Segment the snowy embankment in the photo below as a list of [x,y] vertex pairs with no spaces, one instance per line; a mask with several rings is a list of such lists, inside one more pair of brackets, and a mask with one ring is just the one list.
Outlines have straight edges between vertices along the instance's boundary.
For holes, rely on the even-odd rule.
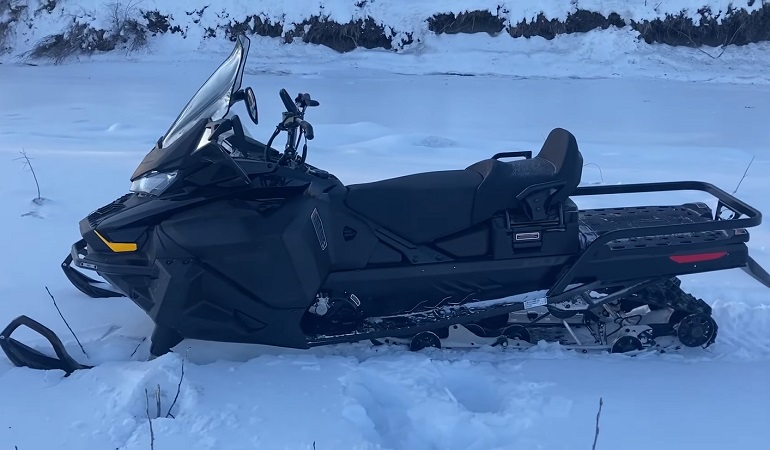
[[322,45],[341,52],[362,48],[379,48],[397,51],[417,51],[432,37],[449,34],[478,34],[516,38],[542,37],[550,40],[559,35],[621,29],[642,42],[694,47],[707,46],[741,45],[770,40],[770,4],[765,0],[575,0],[523,1],[501,0],[466,0],[450,2],[435,0],[404,1],[398,0],[317,0],[302,2],[259,0],[240,0],[179,2],[175,0],[110,0],[0,0],[0,53],[36,58],[51,58],[60,61],[72,56],[123,49],[138,50],[154,42],[159,35],[171,35],[195,47],[204,41],[231,38],[234,34],[243,33],[268,37],[283,43],[301,42]]
[[406,74],[492,75],[557,78],[611,78],[648,77],[695,81],[769,83],[770,77],[765,64],[770,54],[770,5],[767,0],[730,1],[725,0],[613,1],[506,1],[472,0],[453,2],[426,0],[405,3],[399,0],[322,0],[302,2],[255,0],[227,0],[214,3],[159,0],[105,2],[101,0],[0,0],[0,58],[0,62],[44,64],[50,62],[85,61],[89,55],[100,60],[209,60],[230,49],[232,35],[243,32],[253,37],[249,71],[273,73],[313,73],[341,67],[374,69]]

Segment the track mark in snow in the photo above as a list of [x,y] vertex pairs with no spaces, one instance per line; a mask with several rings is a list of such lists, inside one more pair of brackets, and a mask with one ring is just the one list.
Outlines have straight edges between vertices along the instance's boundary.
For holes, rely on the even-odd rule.
[[12,121],[17,121],[26,119],[27,118],[23,115],[19,113],[7,113],[2,116],[3,120]]
[[569,399],[548,396],[551,383],[523,381],[517,367],[506,365],[479,364],[468,361],[449,362],[402,355],[399,359],[379,358],[366,361],[355,371],[342,378],[345,393],[349,398],[342,415],[358,427],[362,434],[374,443],[390,448],[433,449],[487,449],[523,445],[536,449],[539,434],[570,414],[572,403]]

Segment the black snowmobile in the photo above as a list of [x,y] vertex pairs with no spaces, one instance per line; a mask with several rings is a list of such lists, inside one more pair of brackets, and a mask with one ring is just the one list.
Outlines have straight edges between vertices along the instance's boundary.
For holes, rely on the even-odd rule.
[[[133,173],[129,193],[91,213],[79,223],[82,236],[61,266],[74,286],[91,297],[127,296],[154,320],[150,355],[162,355],[185,338],[300,348],[359,341],[407,343],[414,351],[425,347],[528,346],[544,339],[585,351],[595,349],[623,352],[672,346],[705,347],[715,342],[717,327],[708,304],[682,291],[676,276],[740,268],[770,288],[770,276],[748,255],[748,228],[761,224],[761,212],[712,185],[694,181],[580,187],[583,160],[574,136],[562,128],[553,129],[537,154],[528,151],[500,153],[462,169],[421,173],[347,187],[331,174],[307,163],[307,142],[315,136],[305,110],[320,104],[306,93],[293,98],[283,89],[279,93],[286,110],[267,144],[250,137],[238,116],[229,114],[232,106],[243,100],[252,122],[257,123],[257,106],[252,88],[240,88],[250,41],[240,36],[233,51],[195,95]],[[69,357],[51,331],[23,315],[2,332],[0,344],[14,364],[71,371],[83,367]],[[581,196],[698,190],[717,198],[714,212],[705,203],[579,210],[572,198]],[[28,325],[50,339],[60,359],[51,358],[9,337],[19,325]],[[276,137],[284,131],[288,136],[282,152],[271,147]],[[76,269],[95,271],[107,283],[88,277]]]

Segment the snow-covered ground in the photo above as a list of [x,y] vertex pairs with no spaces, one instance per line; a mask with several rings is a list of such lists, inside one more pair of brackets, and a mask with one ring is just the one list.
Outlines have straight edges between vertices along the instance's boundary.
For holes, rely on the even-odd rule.
[[[4,447],[20,449],[150,449],[150,432],[145,411],[145,392],[161,391],[162,417],[175,396],[183,357],[187,355],[181,392],[171,418],[153,418],[154,449],[566,449],[591,448],[599,398],[604,399],[598,449],[762,449],[770,440],[770,292],[738,270],[684,278],[684,288],[712,304],[721,331],[714,347],[675,354],[583,355],[544,345],[523,352],[492,347],[473,351],[429,350],[418,353],[360,343],[305,351],[184,341],[173,353],[147,363],[150,320],[127,299],[90,300],[71,287],[58,267],[79,235],[78,220],[127,191],[132,171],[196,89],[221,60],[223,53],[188,55],[160,51],[155,55],[121,62],[113,55],[78,64],[58,66],[0,65],[0,245],[6,256],[0,271],[0,324],[25,313],[57,331],[76,360],[97,367],[69,376],[14,367],[0,358],[0,441]],[[612,40],[600,43],[589,34],[557,47],[542,40],[521,41],[522,54],[485,53],[484,58],[512,58],[495,69],[471,62],[481,53],[471,36],[453,36],[452,46],[477,49],[469,53],[396,55],[364,50],[330,60],[325,50],[307,46],[275,47],[274,41],[254,39],[245,83],[256,89],[262,122],[250,132],[266,140],[280,116],[279,88],[309,92],[322,103],[308,115],[316,130],[308,161],[338,175],[344,183],[358,183],[425,170],[459,168],[503,150],[538,149],[552,127],[565,127],[576,135],[586,162],[583,183],[621,183],[685,179],[706,180],[732,192],[755,157],[737,195],[769,214],[770,92],[763,63],[770,54],[766,45],[731,50],[715,61],[696,50],[662,49],[657,56],[634,47],[614,57]],[[680,202],[704,199],[693,193],[581,201],[580,206]],[[750,253],[765,267],[770,267],[770,228],[765,224],[751,231]],[[22,149],[31,157],[45,203],[32,203],[37,194],[32,174],[16,159]],[[82,354],[44,290],[47,285],[88,354]],[[633,59],[637,68],[612,77],[606,63]],[[38,346],[40,340],[21,332],[18,337]],[[581,53],[585,48],[605,49],[606,54]],[[460,67],[471,76],[446,75]],[[148,409],[155,417],[155,398]]]

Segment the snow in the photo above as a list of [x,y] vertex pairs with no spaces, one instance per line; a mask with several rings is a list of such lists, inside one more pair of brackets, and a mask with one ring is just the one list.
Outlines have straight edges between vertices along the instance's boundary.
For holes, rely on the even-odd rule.
[[[185,341],[170,354],[147,362],[151,321],[127,299],[89,299],[70,285],[58,267],[79,235],[77,221],[126,192],[132,171],[197,88],[227,54],[230,43],[214,41],[198,50],[199,42],[182,44],[170,35],[156,41],[153,55],[109,55],[62,66],[0,65],[0,247],[7,253],[0,275],[0,325],[24,313],[55,330],[77,361],[97,367],[70,375],[14,367],[0,357],[0,397],[4,402],[0,440],[5,447],[18,449],[151,448],[145,396],[147,389],[156,449],[570,449],[591,447],[599,398],[604,398],[598,449],[697,448],[764,448],[770,438],[770,384],[770,292],[739,270],[683,277],[683,288],[711,304],[720,327],[716,344],[706,350],[640,355],[580,354],[543,343],[527,351],[497,348],[411,352],[400,347],[372,347],[366,342],[302,351],[267,347]],[[500,40],[477,36],[443,36],[427,39],[419,52],[401,55],[375,50],[340,55],[311,45],[282,46],[269,39],[253,39],[245,85],[253,86],[259,103],[260,124],[249,129],[256,138],[267,139],[280,117],[279,89],[308,92],[322,104],[308,113],[317,137],[310,144],[309,162],[338,175],[346,184],[364,182],[426,170],[461,168],[503,150],[537,150],[552,127],[565,127],[576,135],[585,160],[583,184],[703,179],[732,193],[753,159],[736,195],[768,214],[770,182],[763,175],[770,169],[769,80],[765,67],[770,48],[764,44],[729,49],[716,61],[697,50],[635,44],[627,30],[544,39]],[[579,206],[712,201],[697,192],[582,199]],[[751,230],[750,252],[759,263],[770,268],[770,232],[766,223]],[[16,159],[23,149],[31,159],[45,202],[32,202],[37,194],[32,174]],[[84,346],[84,356],[47,295],[46,285]],[[42,349],[42,340],[19,329],[17,339]],[[172,417],[164,417],[175,396],[184,359],[184,376]],[[161,417],[156,418],[155,393],[160,385]]]

